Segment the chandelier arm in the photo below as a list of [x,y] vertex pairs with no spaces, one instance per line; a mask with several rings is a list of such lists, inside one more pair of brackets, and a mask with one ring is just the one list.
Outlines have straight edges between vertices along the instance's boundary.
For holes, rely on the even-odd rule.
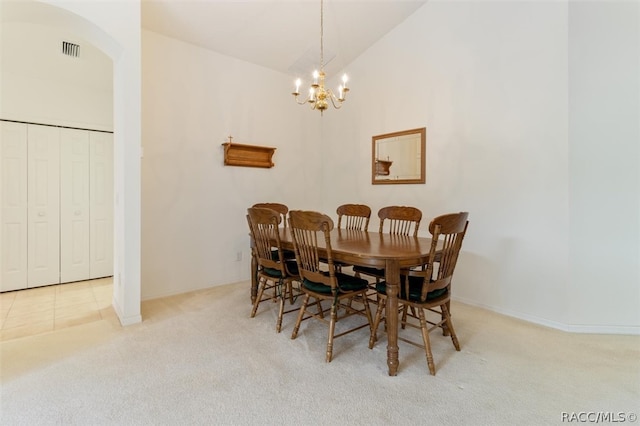
[[308,99],[303,100],[302,103],[300,100],[299,102],[298,96],[295,96],[295,102],[299,105],[303,105],[309,102]]
[[[327,91],[327,92],[331,101],[332,104],[335,109],[340,109],[344,100],[344,98],[342,101],[334,95],[334,93],[330,90]],[[338,103],[335,102],[337,101]]]
[[332,104],[335,109],[340,109],[342,107],[342,103],[340,102],[339,101],[336,105],[335,96],[331,96],[330,99]]

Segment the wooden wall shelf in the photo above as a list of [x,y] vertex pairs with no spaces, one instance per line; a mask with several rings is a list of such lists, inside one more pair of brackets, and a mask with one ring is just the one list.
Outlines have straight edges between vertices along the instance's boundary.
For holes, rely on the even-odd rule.
[[276,148],[241,144],[227,142],[222,144],[224,148],[224,165],[234,166],[251,167],[269,168],[273,167],[272,157]]
[[375,163],[375,169],[376,167],[375,174],[378,176],[388,176],[390,173],[390,168],[393,162],[393,161],[376,160]]

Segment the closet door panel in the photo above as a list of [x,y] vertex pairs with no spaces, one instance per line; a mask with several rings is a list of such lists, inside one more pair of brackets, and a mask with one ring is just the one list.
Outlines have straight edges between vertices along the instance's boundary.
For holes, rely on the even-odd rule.
[[97,278],[113,275],[113,137],[111,133],[90,132],[90,221],[91,225],[90,240],[90,278]]
[[34,125],[28,125],[28,287],[34,287],[60,283],[60,185],[59,164],[60,160],[59,137],[59,129],[55,127]]
[[28,269],[27,258],[27,210],[28,206],[27,187],[27,125],[22,123],[0,122],[0,189],[1,193],[0,208],[0,291],[7,291],[27,288],[27,273]]
[[88,279],[90,275],[90,227],[89,182],[89,132],[84,130],[66,129],[61,129],[61,162],[60,199],[61,207],[60,246],[61,282],[68,282]]

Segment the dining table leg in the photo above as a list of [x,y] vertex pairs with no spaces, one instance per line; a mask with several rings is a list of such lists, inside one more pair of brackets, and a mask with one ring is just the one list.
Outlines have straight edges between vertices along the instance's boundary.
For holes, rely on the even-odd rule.
[[390,259],[386,260],[385,275],[385,279],[387,284],[386,289],[386,315],[387,337],[388,341],[387,348],[387,354],[388,374],[396,377],[399,365],[398,330],[398,294],[400,279],[400,270],[398,262]]

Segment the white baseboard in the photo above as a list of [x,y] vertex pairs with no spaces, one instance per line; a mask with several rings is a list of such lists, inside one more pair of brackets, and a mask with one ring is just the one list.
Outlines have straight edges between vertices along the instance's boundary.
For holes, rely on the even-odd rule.
[[125,317],[121,309],[115,300],[113,300],[112,305],[117,316],[122,326],[126,326],[141,323],[142,319],[141,315],[136,315],[128,317]]
[[614,326],[592,325],[567,325],[567,331],[575,333],[600,334],[632,335],[640,335],[640,326]]
[[457,297],[452,297],[452,300],[491,311],[497,313],[529,322],[567,332],[575,333],[596,334],[638,335],[640,335],[640,326],[622,326],[600,325],[578,325],[561,323],[519,312],[507,310],[479,303],[475,301]]

